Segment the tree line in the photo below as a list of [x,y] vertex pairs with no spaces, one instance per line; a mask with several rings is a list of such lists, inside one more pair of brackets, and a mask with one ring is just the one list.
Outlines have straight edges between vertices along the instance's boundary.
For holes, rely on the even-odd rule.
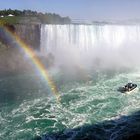
[[18,10],[7,9],[3,10],[0,10],[0,16],[3,17],[3,16],[6,17],[11,14],[12,15],[14,15],[16,17],[20,17],[20,19],[25,18],[31,19],[31,22],[34,16],[34,21],[36,18],[36,21],[46,24],[67,24],[71,23],[71,19],[68,17],[61,17],[60,15],[53,13],[47,13],[43,14],[45,13],[29,10],[22,10],[24,11]]

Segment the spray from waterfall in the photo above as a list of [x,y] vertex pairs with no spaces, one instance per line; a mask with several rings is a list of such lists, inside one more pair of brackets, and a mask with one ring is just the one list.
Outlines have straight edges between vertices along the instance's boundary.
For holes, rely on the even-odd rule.
[[38,55],[36,55],[35,51],[31,48],[25,43],[15,34],[11,32],[11,31],[6,28],[4,28],[5,34],[6,32],[7,38],[8,38],[13,42],[15,42],[15,46],[16,46],[22,50],[27,57],[29,57],[32,63],[41,75],[45,80],[47,84],[45,85],[49,87],[51,92],[56,98],[59,103],[60,99],[60,95],[59,94],[56,86],[55,83],[51,77],[48,71],[44,65],[39,58]]
[[41,30],[41,51],[43,54],[48,53],[52,53],[55,57],[56,64],[61,65],[68,67],[68,69],[72,69],[72,67],[76,66],[81,67],[85,69],[92,68],[101,69],[99,70],[108,69],[115,69],[132,68],[140,66],[140,61],[139,63],[140,55],[139,56],[140,48],[140,26],[138,25],[103,25],[105,26],[97,25],[42,25]]

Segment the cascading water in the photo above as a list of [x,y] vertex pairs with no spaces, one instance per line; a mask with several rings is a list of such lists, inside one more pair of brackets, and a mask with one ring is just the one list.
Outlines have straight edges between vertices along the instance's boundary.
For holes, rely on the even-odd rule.
[[[82,65],[87,65],[87,63],[94,65],[96,60],[102,62],[102,67],[106,67],[109,68],[114,67],[115,64],[118,67],[128,67],[131,65],[136,66],[140,65],[140,63],[138,59],[140,59],[139,55],[140,47],[139,48],[140,42],[140,26],[138,25],[102,25],[104,26],[98,25],[42,25],[41,30],[41,49],[42,53],[53,53],[56,58],[57,61],[62,63],[66,63],[67,58],[70,65],[71,63],[76,61]],[[95,62],[94,64],[92,63]]]
[[82,51],[82,49],[85,51],[89,50],[90,51],[92,49],[100,46],[105,47],[118,48],[129,41],[129,43],[138,43],[136,42],[140,41],[140,26],[134,25],[136,26],[129,25],[123,26],[125,25],[102,25],[104,26],[98,25],[42,25],[41,30],[41,47],[42,51],[55,51],[57,47],[58,48],[64,48],[75,47]]
[[[41,50],[40,54],[44,56],[52,53],[55,58],[55,66],[51,68],[52,77],[59,89],[59,93],[61,94],[61,100],[59,104],[51,95],[48,95],[48,91],[43,79],[40,79],[39,75],[33,74],[27,74],[2,78],[0,78],[0,91],[5,97],[9,97],[6,101],[6,103],[0,104],[0,139],[5,140],[13,139],[14,140],[30,140],[37,135],[36,139],[40,139],[44,140],[49,139],[65,140],[70,139],[74,140],[81,139],[89,139],[118,140],[131,134],[139,132],[139,126],[140,122],[139,119],[140,113],[138,112],[140,109],[140,92],[127,95],[119,93],[117,90],[119,86],[125,85],[128,81],[132,81],[140,87],[140,73],[139,69],[135,70],[135,68],[140,66],[140,62],[139,61],[140,57],[139,53],[140,49],[140,25],[103,25],[105,26],[97,25],[41,25]],[[126,69],[123,71],[115,71],[119,68],[131,68],[131,71]],[[18,99],[22,96],[30,96],[30,98]],[[105,72],[100,70],[105,68]],[[35,98],[31,98],[34,94]],[[137,115],[132,113],[137,112]],[[91,67],[90,71],[87,70]],[[11,98],[13,102],[11,104]]]

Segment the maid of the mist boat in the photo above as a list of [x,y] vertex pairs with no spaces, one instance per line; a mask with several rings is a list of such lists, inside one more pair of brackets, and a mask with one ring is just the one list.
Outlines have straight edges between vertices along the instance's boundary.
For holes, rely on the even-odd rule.
[[119,87],[118,91],[122,93],[124,93],[129,94],[133,92],[137,92],[139,90],[137,86],[137,84],[129,83],[124,86],[122,87]]

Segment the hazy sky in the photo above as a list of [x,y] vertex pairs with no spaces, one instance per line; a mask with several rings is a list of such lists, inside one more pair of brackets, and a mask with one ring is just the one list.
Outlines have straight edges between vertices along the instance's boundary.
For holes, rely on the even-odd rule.
[[48,12],[60,14],[62,16],[68,16],[73,19],[79,19],[98,20],[103,20],[114,19],[114,20],[118,19],[122,20],[123,19],[131,19],[140,18],[140,0],[0,0],[0,9],[9,9],[7,8],[16,9],[21,9],[21,10],[25,9],[29,9],[38,11],[43,12]]

